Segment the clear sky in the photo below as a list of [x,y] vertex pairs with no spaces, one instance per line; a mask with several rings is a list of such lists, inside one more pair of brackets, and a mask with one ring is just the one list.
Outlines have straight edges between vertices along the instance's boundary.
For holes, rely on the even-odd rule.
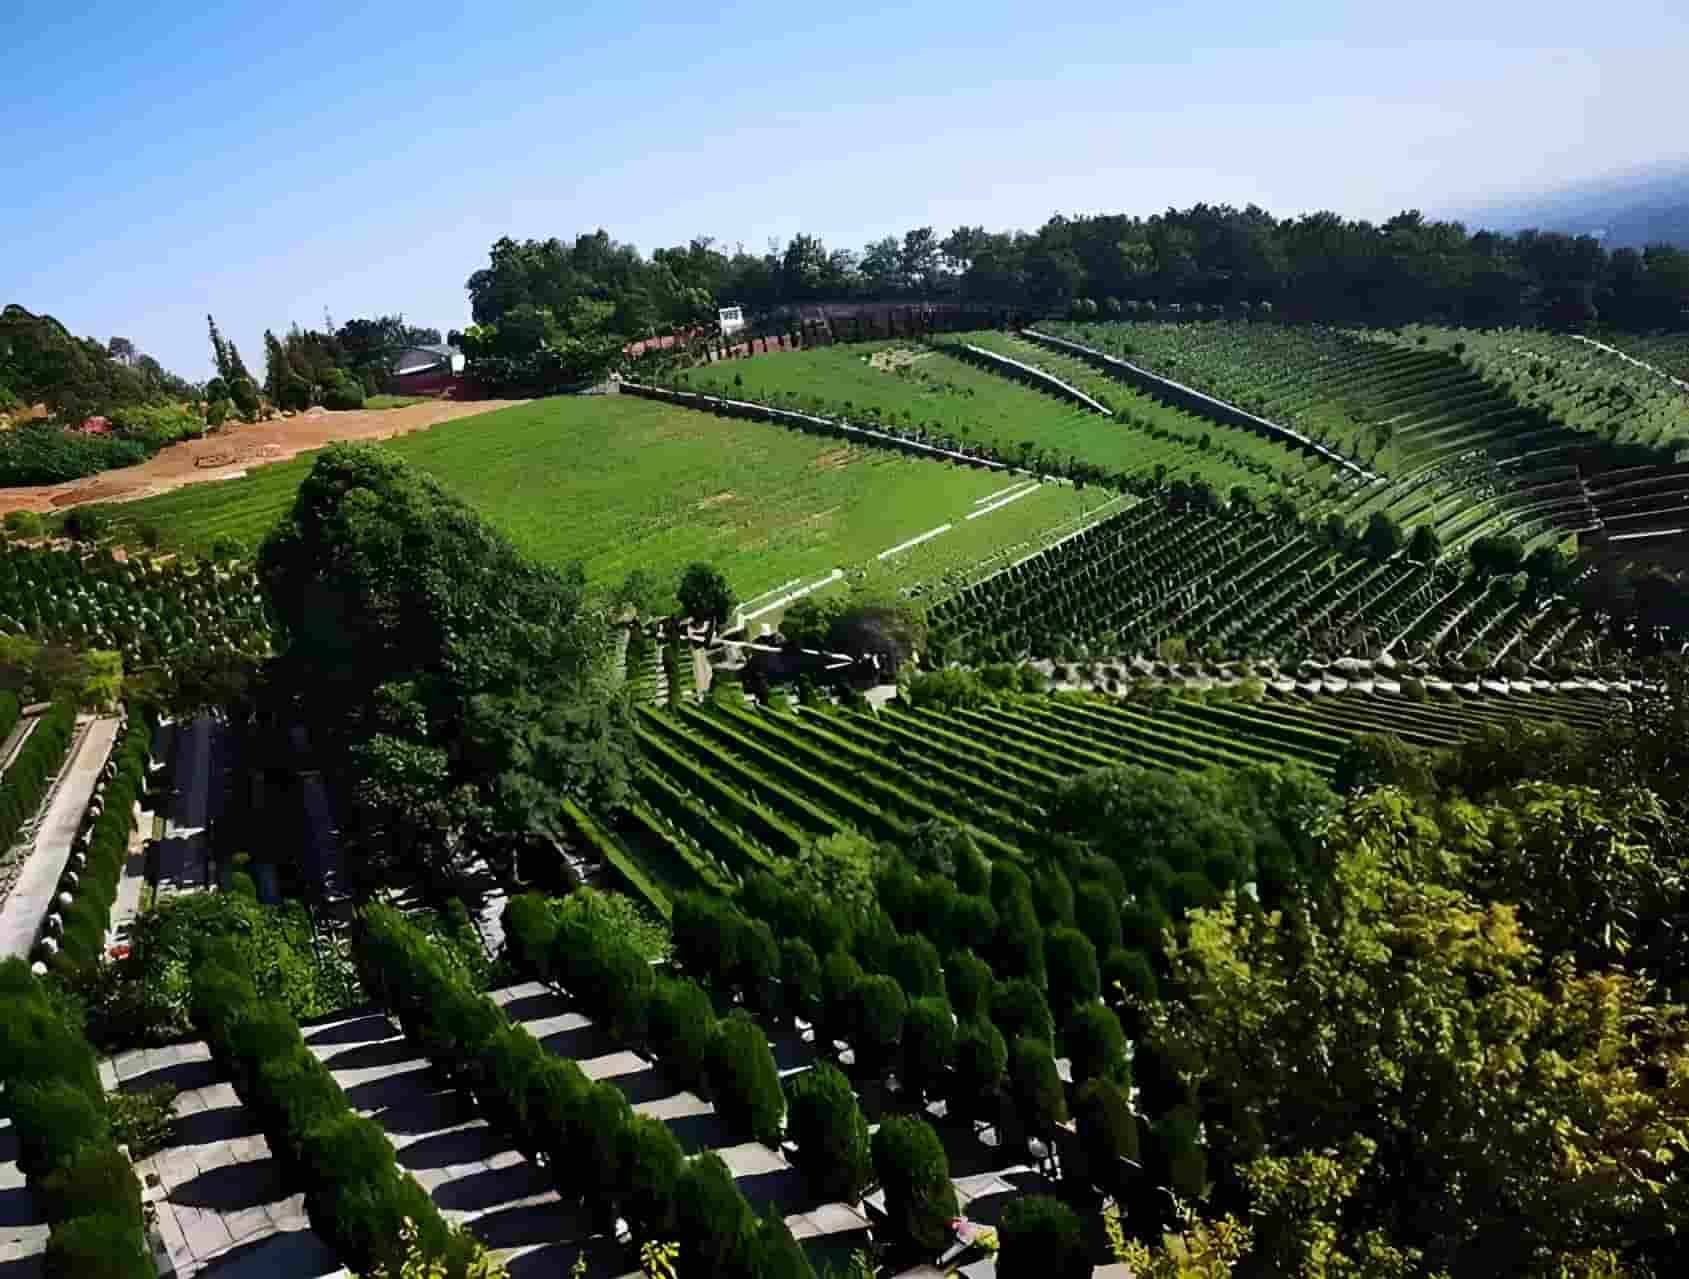
[[208,376],[207,310],[258,368],[263,330],[394,311],[443,331],[468,321],[463,284],[497,236],[569,236],[600,227],[647,250],[702,234],[757,249],[802,229],[844,248],[919,225],[1035,228],[1051,211],[1149,213],[1198,201],[1260,204],[1281,216],[1324,207],[1377,219],[1411,206],[1435,213],[1684,157],[1689,5],[1680,0],[1426,0],[1410,5],[1328,0],[1266,4],[909,0],[874,10],[864,3],[618,3],[542,0],[439,5],[363,0],[190,1],[6,0],[0,145],[0,299],[54,314],[80,335],[129,337],[186,377]]

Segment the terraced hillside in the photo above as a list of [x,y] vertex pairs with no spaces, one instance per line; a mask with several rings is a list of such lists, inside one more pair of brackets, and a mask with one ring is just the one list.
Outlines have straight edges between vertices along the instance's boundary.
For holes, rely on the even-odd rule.
[[966,825],[989,856],[1019,857],[1037,842],[1046,806],[1060,781],[1092,768],[1125,763],[1187,772],[1217,766],[1299,763],[1328,776],[1348,740],[1359,732],[1389,732],[1418,745],[1450,745],[1483,724],[1505,724],[1521,718],[1594,727],[1605,713],[1603,699],[1593,694],[1511,693],[1414,704],[1398,696],[1356,692],[1208,704],[1175,698],[1160,704],[1070,697],[1028,697],[994,706],[943,711],[893,702],[878,714],[825,707],[776,710],[713,704],[642,710],[637,732],[642,750],[631,803],[605,823],[579,814],[576,834],[618,872],[624,883],[666,913],[674,893],[706,888],[722,889],[799,852],[808,840],[854,829],[876,840],[899,841],[918,823],[942,817]]
[[1530,542],[1574,533],[1595,538],[1672,539],[1682,530],[1689,499],[1689,465],[1676,462],[1667,449],[1689,426],[1689,400],[1660,379],[1573,339],[1538,333],[1485,334],[1418,326],[1393,335],[1266,323],[1201,323],[1049,324],[1046,329],[1193,386],[1353,453],[1417,493],[1430,492],[1449,507],[1465,506],[1465,521],[1439,530],[1460,544],[1483,533],[1509,531]]
[[[997,457],[1031,469],[1116,483],[1157,482],[1171,478],[1204,482],[1222,495],[1237,487],[1263,497],[1282,490],[1314,505],[1342,482],[1331,469],[1293,451],[1114,389],[1120,413],[1110,418],[1062,398],[1026,387],[955,356],[956,343],[931,348],[905,343],[872,343],[818,349],[704,367],[681,374],[677,384],[699,391],[890,427],[950,447],[990,450]],[[966,341],[1001,342],[991,335],[969,334]]]
[[1295,659],[1311,653],[1330,656],[1365,650],[1412,658],[1483,659],[1483,665],[1516,654],[1538,662],[1576,651],[1589,634],[1565,603],[1518,594],[1511,580],[1464,574],[1451,565],[1418,563],[1403,553],[1383,560],[1333,545],[1320,531],[1268,515],[1172,508],[1154,499],[1110,518],[1002,573],[934,603],[928,611],[935,651],[958,661],[1018,660],[1024,656],[1074,658],[1087,653],[1153,653],[1174,639],[1186,650]]

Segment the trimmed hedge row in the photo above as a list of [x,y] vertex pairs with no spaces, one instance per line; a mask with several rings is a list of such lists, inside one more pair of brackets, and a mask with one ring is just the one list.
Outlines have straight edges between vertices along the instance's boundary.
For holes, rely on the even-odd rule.
[[3,742],[16,726],[21,716],[22,706],[16,694],[10,691],[0,691],[0,742]]
[[[497,1005],[465,984],[432,941],[390,908],[377,904],[364,911],[357,948],[367,987],[396,1014],[407,1035],[474,1097],[482,1113],[527,1156],[544,1164],[565,1201],[583,1203],[604,1227],[623,1215],[637,1239],[679,1241],[682,1257],[702,1259],[702,1272],[740,1279],[813,1279],[813,1272],[776,1211],[759,1221],[716,1154],[689,1158],[664,1123],[633,1112],[623,1093],[611,1083],[589,1081],[576,1063],[551,1055],[521,1026],[511,1024]],[[577,942],[592,951],[591,960],[569,961],[569,972],[598,1000],[607,1020],[620,1028],[661,1026],[674,1035],[675,1061],[687,1053],[713,1068],[742,1069],[737,1045],[744,1037],[732,1018],[705,1044],[696,1017],[706,1014],[685,989],[659,990],[649,964],[572,925],[560,927],[543,898],[527,895],[512,899],[505,916],[507,938],[531,963],[549,965]]]
[[244,1103],[258,1120],[287,1185],[303,1187],[311,1225],[353,1271],[399,1273],[407,1248],[402,1229],[410,1221],[422,1256],[440,1263],[442,1275],[458,1279],[467,1274],[477,1249],[473,1238],[448,1226],[424,1189],[397,1165],[393,1149],[379,1125],[356,1114],[330,1072],[306,1046],[297,1023],[283,1005],[260,1000],[245,960],[231,940],[217,939],[203,944],[193,976],[192,1019]]
[[[744,1009],[717,1020],[709,996],[693,982],[658,975],[626,938],[582,920],[558,924],[543,898],[526,895],[511,900],[506,909],[506,931],[526,964],[564,987],[587,1011],[619,1037],[648,1046],[682,1082],[705,1089],[726,1121],[771,1147],[779,1144],[785,1105],[777,1069],[765,1034]],[[780,964],[780,951],[766,925],[745,927],[732,960],[750,1007],[771,1012],[772,986]],[[678,953],[692,933],[683,903],[715,902],[720,899],[684,896],[676,900],[675,943]]]
[[0,1102],[13,1124],[19,1143],[19,1163],[51,1228],[44,1263],[45,1279],[152,1279],[154,1270],[145,1239],[140,1185],[128,1160],[113,1141],[93,1046],[65,1022],[23,960],[13,959],[0,964]]
[[152,728],[142,713],[128,715],[110,760],[100,800],[101,810],[93,819],[70,905],[61,909],[62,929],[59,954],[52,961],[54,969],[68,974],[97,965],[102,961],[111,912],[127,860],[130,836],[134,827],[133,806],[145,789]]
[[24,823],[36,812],[62,764],[75,732],[76,704],[71,700],[59,700],[42,715],[11,765],[0,779],[0,849],[10,848]]

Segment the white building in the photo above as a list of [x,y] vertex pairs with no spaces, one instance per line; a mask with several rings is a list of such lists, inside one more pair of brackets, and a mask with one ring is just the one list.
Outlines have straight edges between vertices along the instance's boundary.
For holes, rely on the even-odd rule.
[[746,328],[741,306],[719,308],[718,313],[719,324],[721,334],[725,337],[731,337]]

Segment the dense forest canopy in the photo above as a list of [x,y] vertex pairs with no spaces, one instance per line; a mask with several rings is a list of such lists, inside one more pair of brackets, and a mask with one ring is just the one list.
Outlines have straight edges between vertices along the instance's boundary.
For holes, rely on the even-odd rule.
[[0,410],[43,403],[61,420],[78,420],[86,414],[126,406],[161,405],[197,397],[197,387],[163,369],[157,360],[139,350],[129,338],[113,337],[105,345],[91,338],[76,338],[53,316],[33,314],[18,304],[8,304],[0,315]]
[[600,230],[573,241],[500,239],[491,247],[489,263],[466,281],[475,323],[463,336],[508,356],[539,345],[549,333],[576,338],[608,330],[634,336],[708,321],[712,304],[769,308],[812,301],[897,298],[972,301],[1040,310],[1065,308],[1077,299],[1227,306],[1267,303],[1289,315],[1368,323],[1394,323],[1437,317],[1468,325],[1605,322],[1636,330],[1679,326],[1689,301],[1689,252],[1666,244],[1608,251],[1593,237],[1527,230],[1508,236],[1405,212],[1378,225],[1324,211],[1281,220],[1259,208],[1201,204],[1144,218],[1122,214],[1053,217],[1035,233],[960,226],[942,237],[930,226],[872,242],[858,253],[802,233],[762,254],[724,247],[707,237],[654,251],[648,259]]

